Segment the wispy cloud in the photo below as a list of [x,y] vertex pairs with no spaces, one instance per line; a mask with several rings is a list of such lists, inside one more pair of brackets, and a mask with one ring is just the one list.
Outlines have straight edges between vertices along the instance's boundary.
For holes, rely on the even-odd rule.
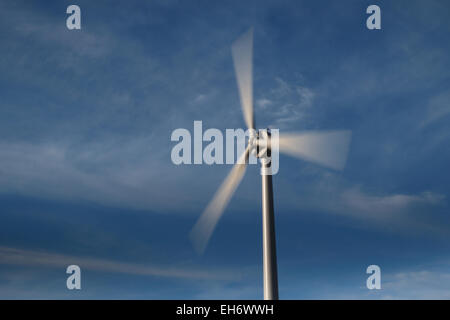
[[216,271],[202,270],[196,270],[192,268],[167,266],[161,267],[150,265],[142,265],[92,258],[63,255],[47,252],[26,250],[0,246],[0,264],[5,264],[25,266],[34,266],[54,268],[65,268],[72,264],[79,265],[81,269],[93,270],[105,272],[121,273],[146,276],[192,279],[235,279],[240,277],[239,273],[215,270]]
[[298,125],[299,121],[305,121],[311,111],[310,109],[313,105],[315,94],[311,88],[297,84],[290,84],[285,80],[279,77],[276,77],[274,87],[267,92],[264,96],[256,101],[257,113],[265,119],[271,122],[271,127],[283,129],[290,128],[294,125]]
[[380,295],[382,299],[450,299],[450,273],[444,271],[422,270],[411,271],[400,272],[384,275],[383,280],[382,291]]
[[293,185],[281,176],[283,182],[278,190],[279,205],[284,210],[296,209],[340,215],[350,218],[349,222],[360,226],[365,229],[369,227],[376,230],[382,230],[397,233],[412,232],[438,236],[449,235],[450,229],[440,222],[438,217],[433,215],[435,211],[447,207],[447,196],[438,192],[426,191],[415,193],[399,193],[379,192],[371,190],[369,185],[354,184],[343,176],[312,166],[304,166],[301,179],[306,180],[305,185]]
[[[63,204],[92,202],[105,206],[135,208],[161,213],[189,214],[200,213],[229,169],[225,166],[174,166],[170,161],[170,133],[178,127],[191,128],[193,120],[203,120],[206,127],[243,127],[243,122],[229,47],[239,34],[253,24],[255,28],[255,112],[257,125],[297,131],[347,129],[354,132],[347,170],[335,174],[302,162],[281,158],[280,173],[275,177],[277,210],[280,214],[303,211],[340,215],[339,223],[359,224],[383,231],[399,231],[413,227],[434,234],[448,230],[447,216],[448,178],[448,101],[449,57],[447,3],[436,1],[386,4],[385,9],[397,17],[388,31],[369,35],[356,14],[361,9],[350,1],[339,16],[333,15],[334,4],[327,10],[320,10],[320,4],[268,1],[256,6],[247,3],[211,2],[205,6],[195,6],[179,1],[129,1],[113,7],[80,0],[83,14],[81,33],[65,29],[64,6],[35,5],[25,1],[0,1],[2,99],[0,103],[0,194],[16,194],[50,199]],[[3,249],[1,258],[24,265],[28,262],[50,267],[74,258],[97,270],[105,267],[112,272],[156,275],[165,267],[143,266],[90,258],[10,248]],[[227,210],[257,212],[260,193],[258,176],[249,174]],[[239,297],[239,289],[251,296],[252,286],[240,288],[220,284],[210,290],[200,290],[198,297],[217,296]],[[437,278],[439,274],[427,274],[424,267],[402,277],[418,282],[422,277]],[[47,224],[45,210],[37,208],[29,213]],[[20,233],[13,230],[9,240],[24,243]],[[155,240],[155,247],[166,248],[166,243]],[[103,226],[89,225],[100,234]],[[185,236],[181,231],[177,242],[183,243]],[[172,251],[175,260],[184,253]],[[401,276],[392,276],[393,281],[401,282]],[[146,221],[152,222],[155,216],[149,214]],[[320,22],[329,20],[336,28]],[[121,19],[132,14],[134,19]]]
[[[29,196],[70,201],[87,201],[109,206],[156,210],[161,209],[165,212],[177,211],[188,203],[195,204],[195,200],[189,198],[189,194],[178,187],[172,178],[172,172],[176,169],[170,160],[170,155],[162,150],[155,152],[154,138],[150,136],[133,139],[104,139],[94,142],[79,144],[65,141],[35,144],[27,143],[0,143],[0,193],[17,194]],[[180,202],[170,201],[175,193],[179,194]],[[187,178],[180,175],[177,181],[182,181]],[[158,184],[159,188],[153,188],[154,184]]]
[[437,121],[447,119],[450,114],[450,90],[447,90],[433,97],[429,102],[426,109],[426,115],[425,119],[421,123],[421,127],[425,127]]
[[414,300],[418,299],[431,300],[446,300],[450,298],[450,273],[445,271],[441,268],[432,270],[424,268],[405,268],[405,271],[385,272],[381,265],[381,289],[377,290],[370,290],[365,287],[365,277],[360,278],[360,285],[358,286],[354,279],[343,280],[347,282],[339,283],[339,286],[329,285],[326,287],[315,288],[314,292],[309,295],[316,299],[333,299],[386,300]]
[[343,207],[350,212],[356,212],[364,216],[369,215],[373,217],[382,217],[390,216],[394,214],[398,214],[415,207],[419,205],[428,205],[433,206],[442,204],[445,199],[444,195],[427,192],[415,195],[399,194],[377,195],[373,195],[365,193],[359,188],[352,188],[342,192],[340,197]]
[[261,98],[263,99],[258,99],[256,102],[256,106],[260,109],[265,109],[269,106],[273,104],[274,103],[270,100],[266,98]]

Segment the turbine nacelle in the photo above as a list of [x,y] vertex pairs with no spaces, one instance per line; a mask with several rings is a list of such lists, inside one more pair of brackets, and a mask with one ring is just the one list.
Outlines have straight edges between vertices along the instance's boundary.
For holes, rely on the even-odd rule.
[[249,143],[248,141],[249,149],[249,154],[259,159],[263,166],[267,166],[271,163],[272,147],[272,137],[270,129],[261,129],[257,131],[254,129],[249,129]]

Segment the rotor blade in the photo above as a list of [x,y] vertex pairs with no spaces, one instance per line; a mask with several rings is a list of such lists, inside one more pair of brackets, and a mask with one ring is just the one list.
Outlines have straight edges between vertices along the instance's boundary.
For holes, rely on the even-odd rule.
[[351,138],[351,131],[344,130],[342,131],[325,131],[323,132],[315,131],[300,133],[284,134],[286,135],[280,134],[279,141],[279,149],[280,151],[298,158],[319,164],[333,169],[340,170],[344,168],[347,158],[348,150]]
[[254,129],[253,100],[253,90],[252,67],[253,43],[253,28],[250,29],[232,44],[232,53],[239,92],[240,96],[241,106],[243,111],[244,119],[248,128],[250,129]]
[[200,217],[190,233],[190,238],[194,246],[198,253],[203,253],[206,246],[218,221],[219,220],[232,196],[240,183],[245,173],[247,164],[247,160],[249,153],[249,146],[245,151],[234,166]]

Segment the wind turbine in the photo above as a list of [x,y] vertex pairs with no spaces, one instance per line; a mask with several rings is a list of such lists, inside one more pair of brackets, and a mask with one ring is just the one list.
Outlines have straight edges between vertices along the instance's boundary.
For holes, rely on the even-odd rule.
[[[252,152],[261,162],[262,187],[263,250],[263,266],[264,300],[278,300],[278,284],[273,194],[272,175],[267,173],[271,164],[268,155],[273,147],[269,130],[256,133],[255,128],[253,109],[252,58],[253,52],[253,27],[234,42],[232,46],[232,54],[243,114],[245,122],[249,130],[249,139],[247,147],[222,184],[192,229],[189,236],[198,252],[203,253],[217,223],[242,179],[245,173],[248,157]],[[337,170],[344,169],[351,137],[351,131],[342,130],[340,131],[310,131],[280,135],[278,143],[279,151],[298,158]]]

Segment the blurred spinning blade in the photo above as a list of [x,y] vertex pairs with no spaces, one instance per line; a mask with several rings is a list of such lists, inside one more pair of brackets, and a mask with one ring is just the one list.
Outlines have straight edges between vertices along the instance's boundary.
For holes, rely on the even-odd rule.
[[347,158],[348,151],[351,138],[351,131],[344,130],[342,131],[327,131],[319,132],[313,131],[309,132],[285,134],[280,134],[279,141],[279,151],[298,158],[325,166],[333,169],[340,170],[344,168]]
[[244,34],[237,40],[236,40],[232,46],[232,53],[235,71],[240,97],[241,104],[245,122],[249,129],[254,129],[253,100],[253,91],[252,68],[253,42],[253,28],[252,28]]
[[190,238],[195,248],[198,253],[203,253],[215,227],[224,211],[227,205],[241,181],[245,173],[250,148],[248,147],[234,166],[202,214],[193,228],[190,233]]

